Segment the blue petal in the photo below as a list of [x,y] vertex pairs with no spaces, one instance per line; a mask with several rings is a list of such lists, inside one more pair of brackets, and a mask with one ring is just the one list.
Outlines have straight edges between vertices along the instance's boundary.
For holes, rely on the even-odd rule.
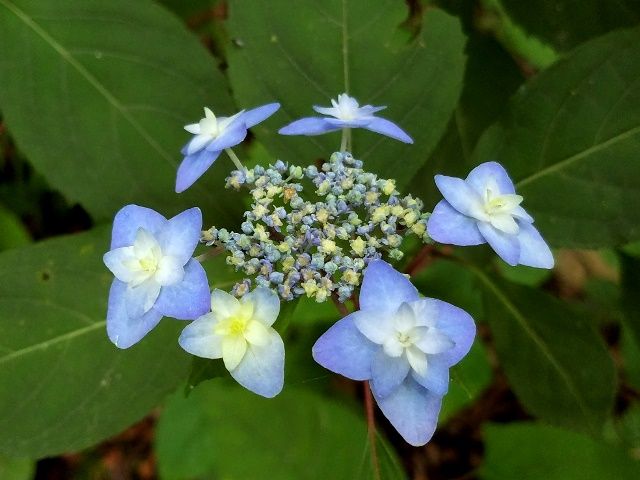
[[183,330],[178,340],[179,344],[186,352],[200,357],[212,359],[218,359],[222,358],[222,343],[223,337],[216,334],[214,329],[218,321],[214,314],[205,314],[187,325]]
[[342,128],[329,124],[325,119],[318,117],[307,117],[295,121],[280,129],[278,133],[285,135],[317,135],[332,131],[336,131]]
[[217,138],[206,147],[206,151],[212,152],[221,151],[239,144],[246,138],[247,132],[247,127],[242,121],[236,120]]
[[445,200],[456,210],[466,215],[472,216],[482,209],[482,197],[463,180],[459,178],[440,175],[436,175],[434,178],[437,187],[443,195]]
[[419,299],[419,295],[418,291],[404,275],[397,271],[389,264],[382,260],[372,260],[365,270],[360,294],[359,298],[361,310],[375,310],[379,312],[395,310],[404,302],[410,302]]
[[204,174],[208,168],[212,165],[219,155],[220,151],[213,152],[205,149],[198,153],[197,154],[185,157],[178,169],[176,181],[176,186],[175,190],[177,193],[181,193],[191,186],[194,182]]
[[[189,156],[192,149],[192,143],[196,142],[196,137],[197,139],[198,135],[194,135],[194,137],[189,140],[184,146],[181,150],[181,153],[185,156]],[[210,142],[211,141],[208,141],[200,146],[194,151],[190,154],[193,155],[197,153],[198,153],[202,150],[207,147]]]
[[364,128],[369,130],[409,144],[413,144],[413,139],[396,124],[384,118],[374,117]]
[[518,222],[520,229],[518,234],[518,238],[520,245],[520,251],[519,264],[540,268],[551,269],[554,265],[554,260],[552,252],[547,244],[533,225],[525,222]]
[[114,219],[112,233],[111,250],[127,246],[133,245],[139,228],[143,228],[154,235],[167,221],[165,217],[151,209],[132,204],[124,207],[117,213]]
[[167,316],[182,320],[190,320],[195,319],[206,313],[210,310],[210,292],[206,274],[199,261],[192,258],[186,265],[185,270],[185,275],[182,281],[174,285],[166,286],[162,288],[154,306],[155,309]]
[[337,322],[317,340],[312,349],[312,355],[315,361],[329,370],[355,380],[368,380],[371,376],[371,365],[373,356],[379,347],[364,337],[354,324],[352,316],[348,315]]
[[427,390],[417,383],[412,377],[408,376],[406,380],[391,394],[385,397],[379,397],[373,389],[374,396],[383,414],[406,441],[413,446],[420,446],[426,444],[432,437],[437,425],[438,416],[441,407],[442,397]]
[[240,118],[242,122],[246,125],[246,128],[250,128],[255,125],[260,123],[265,120],[276,112],[280,107],[280,103],[271,103],[247,111],[242,114]]
[[520,247],[517,235],[510,235],[495,229],[489,222],[478,222],[478,227],[480,232],[490,245],[503,260],[510,265],[515,266],[518,262],[520,255]]
[[421,300],[430,305],[429,311],[434,311],[436,319],[435,327],[450,338],[455,344],[453,348],[437,355],[432,357],[444,362],[449,367],[459,362],[469,351],[473,343],[476,332],[476,327],[472,317],[464,310],[449,303],[436,299],[426,298]]
[[199,242],[202,228],[202,214],[199,208],[194,207],[181,213],[170,219],[158,233],[157,238],[162,250],[163,255],[171,255],[177,257],[180,261],[182,265],[186,264],[192,256],[195,249]]
[[390,394],[403,382],[410,370],[410,366],[405,356],[391,357],[385,353],[383,348],[379,347],[378,352],[374,355],[371,367],[371,386],[377,393],[380,397],[384,397]]
[[244,387],[257,394],[269,398],[275,397],[282,390],[284,382],[284,367],[285,353],[283,341],[279,335],[271,328],[271,342],[265,346],[249,345],[247,350],[243,358],[236,368],[230,372],[233,378]]
[[139,318],[130,318],[127,312],[125,301],[126,284],[117,280],[114,280],[110,289],[107,316],[107,331],[109,339],[119,348],[126,349],[139,341],[151,330],[156,326],[162,317],[162,314],[153,308]]
[[449,384],[449,367],[446,362],[442,360],[440,355],[428,355],[428,364],[425,376],[418,375],[415,371],[412,371],[412,376],[418,383],[431,392],[437,395],[444,395],[447,393]]
[[488,184],[495,182],[498,186],[501,194],[515,194],[515,189],[513,183],[506,171],[501,165],[496,162],[487,162],[477,166],[471,171],[467,177],[466,181],[473,189],[481,195],[483,195]]
[[338,128],[359,128],[364,127],[370,123],[371,119],[369,118],[357,118],[350,120],[344,120],[336,118],[326,118],[324,121],[331,125]]
[[478,245],[487,242],[479,231],[476,220],[461,213],[454,209],[446,200],[442,200],[437,204],[428,220],[427,229],[429,236],[440,243],[444,243],[463,246]]

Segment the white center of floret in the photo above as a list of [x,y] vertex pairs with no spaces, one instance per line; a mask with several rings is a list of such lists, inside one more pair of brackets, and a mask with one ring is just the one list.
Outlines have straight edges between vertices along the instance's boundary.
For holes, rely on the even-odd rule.
[[344,121],[351,121],[357,119],[359,116],[359,103],[353,98],[345,94],[339,94],[337,103],[334,99],[331,100],[333,107],[333,116]]
[[515,211],[523,200],[522,196],[514,194],[501,194],[495,186],[490,186],[485,189],[482,201],[482,212],[483,220],[490,222],[493,227],[508,234],[517,234],[520,229],[514,217]]
[[404,357],[412,368],[418,375],[425,376],[428,365],[428,355],[441,353],[453,347],[453,341],[435,326],[435,322],[429,321],[430,326],[425,325],[425,322],[419,322],[412,307],[408,303],[403,303],[394,314],[391,322],[391,326],[382,344],[384,352],[391,357]]
[[229,126],[242,112],[240,112],[230,117],[216,117],[212,110],[206,107],[204,107],[205,117],[200,120],[198,124],[191,124],[184,127],[187,131],[195,135],[211,140],[215,139],[223,135]]

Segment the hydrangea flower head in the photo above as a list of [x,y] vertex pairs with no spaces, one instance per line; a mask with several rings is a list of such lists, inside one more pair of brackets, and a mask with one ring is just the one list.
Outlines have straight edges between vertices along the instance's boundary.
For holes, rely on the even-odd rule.
[[475,335],[475,325],[470,315],[459,308],[439,300],[421,297],[416,289],[407,278],[382,260],[373,260],[366,268],[360,294],[360,309],[339,321],[320,337],[313,348],[313,358],[325,368],[355,380],[369,380],[373,395],[382,412],[408,443],[416,446],[425,444],[432,436],[435,430],[443,396],[448,390],[449,368],[461,360],[469,351]]
[[221,290],[214,290],[211,295],[211,312],[200,317],[185,328],[178,340],[182,348],[193,355],[213,359],[222,358],[225,366],[235,380],[246,388],[260,395],[270,398],[275,396],[282,390],[284,379],[284,345],[280,336],[272,327],[279,313],[280,304],[277,295],[268,288],[259,287],[243,296],[240,300]]
[[200,263],[191,257],[199,241],[202,227],[202,214],[198,208],[190,209],[169,220],[153,210],[135,205],[127,205],[117,213],[113,225],[111,250],[104,255],[104,263],[115,276],[110,290],[107,317],[107,330],[109,338],[118,348],[127,348],[136,343],[158,324],[163,315],[180,319],[193,319],[207,311],[209,292],[207,277]]
[[280,103],[272,103],[249,110],[240,112],[230,117],[218,117],[208,108],[204,107],[205,115],[198,123],[186,125],[184,129],[195,136],[182,149],[184,158],[178,169],[176,181],[176,192],[180,193],[190,187],[196,180],[202,176],[218,157],[222,151],[241,143],[247,135],[247,129],[265,120],[279,109]]
[[519,264],[541,268],[552,268],[554,264],[553,256],[547,244],[533,225],[533,219],[520,205],[523,198],[515,193],[514,185],[503,167],[495,162],[487,162],[478,166],[471,171],[465,180],[458,178],[439,175],[435,176],[436,185],[444,197],[436,206],[428,221],[427,228],[429,235],[438,242],[464,246],[488,243],[505,262],[511,265]]
[[411,137],[393,122],[373,115],[377,112],[386,108],[386,106],[380,106],[376,107],[369,105],[360,106],[355,98],[344,93],[339,95],[337,100],[331,99],[332,107],[313,106],[314,111],[328,117],[308,117],[297,120],[280,129],[279,133],[285,135],[316,135],[348,128],[363,128],[395,139],[407,143],[413,143]]

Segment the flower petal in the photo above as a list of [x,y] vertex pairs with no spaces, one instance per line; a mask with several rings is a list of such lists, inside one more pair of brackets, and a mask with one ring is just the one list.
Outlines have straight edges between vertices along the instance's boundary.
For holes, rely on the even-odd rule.
[[478,230],[477,222],[474,218],[464,215],[456,210],[445,200],[441,200],[436,206],[428,220],[427,225],[427,229],[429,236],[437,242],[463,246],[478,245],[487,242]]
[[480,232],[490,245],[500,257],[503,260],[510,265],[515,266],[518,262],[520,255],[520,247],[517,235],[510,235],[502,232],[493,227],[489,222],[478,222],[478,227]]
[[371,118],[354,118],[350,120],[346,120],[339,118],[326,118],[325,121],[329,124],[335,127],[342,128],[359,128],[364,127],[370,123]]
[[549,247],[535,227],[531,224],[519,222],[520,228],[520,232],[518,238],[520,246],[520,255],[518,263],[533,267],[549,269],[553,268],[554,264],[554,260],[553,255]]
[[279,130],[278,133],[284,135],[317,135],[332,131],[338,131],[341,127],[332,125],[326,121],[326,119],[318,117],[306,117],[292,122]]
[[154,308],[161,312],[166,316],[182,320],[188,320],[197,318],[210,310],[210,295],[208,282],[206,274],[200,263],[197,260],[193,259],[186,264],[182,281],[176,284],[162,288],[159,295]]
[[270,327],[265,326],[264,324],[258,321],[250,321],[247,326],[244,333],[245,338],[249,343],[250,345],[263,346],[268,344],[270,340],[269,337],[269,333]]
[[366,124],[363,128],[409,144],[413,144],[413,139],[396,124],[386,119],[378,117],[374,117],[371,121]]
[[434,177],[437,187],[444,197],[447,202],[457,211],[465,215],[473,217],[477,219],[485,219],[486,215],[482,207],[482,197],[463,180],[459,178],[440,175]]
[[158,268],[155,274],[155,280],[162,286],[171,286],[181,281],[184,277],[184,269],[183,264],[178,257],[170,255],[163,256],[158,264]]
[[464,310],[449,303],[440,300],[428,298],[424,300],[437,308],[437,329],[451,339],[454,343],[454,347],[434,356],[430,356],[429,359],[436,358],[440,359],[450,366],[454,365],[460,361],[469,351],[473,343],[476,331],[476,327],[472,317]]
[[214,328],[218,321],[214,314],[209,313],[200,317],[185,327],[182,332],[178,341],[181,347],[190,354],[205,358],[214,359],[222,358],[222,337],[214,333]]
[[420,446],[426,444],[431,438],[436,429],[438,416],[441,406],[442,397],[427,390],[415,381],[412,376],[408,376],[402,384],[392,393],[385,397],[380,397],[373,391],[374,396],[382,412],[394,427],[407,442],[414,446]]
[[[515,194],[515,189],[512,181],[504,168],[498,162],[486,162],[474,168],[467,176],[466,181],[479,195],[484,196],[487,187],[497,186],[500,194]],[[494,194],[499,193],[494,191]]]
[[415,343],[418,348],[425,353],[430,354],[439,354],[452,349],[455,344],[451,338],[436,328],[428,328]]
[[246,126],[246,128],[250,128],[260,123],[268,118],[276,112],[280,107],[280,103],[270,103],[247,111],[242,114],[240,118]]
[[413,345],[406,349],[406,356],[409,364],[412,370],[420,375],[425,375],[428,365],[427,360],[427,355],[422,351],[414,345]]
[[151,330],[156,326],[162,317],[162,314],[153,308],[140,317],[136,318],[130,317],[127,312],[125,300],[125,296],[127,288],[126,284],[118,280],[114,280],[110,289],[107,314],[107,333],[109,338],[116,347],[123,349],[128,348],[139,341]]
[[137,318],[148,312],[154,305],[159,295],[161,287],[153,278],[151,278],[138,285],[134,286],[129,285],[126,290],[125,297],[125,302],[128,315],[133,318]]
[[137,272],[126,266],[127,262],[135,261],[135,257],[134,250],[132,246],[120,247],[105,253],[103,257],[103,261],[107,267],[114,275],[117,279],[123,282],[128,283],[136,279],[137,275],[136,274]]
[[409,372],[410,368],[409,363],[404,355],[393,357],[389,356],[385,353],[383,348],[379,348],[373,359],[371,366],[371,387],[379,397],[385,397],[393,392],[404,380]]
[[402,302],[409,302],[419,299],[419,294],[417,290],[406,277],[396,270],[389,264],[382,260],[372,260],[365,270],[359,298],[361,310],[372,310],[380,312],[396,311]]
[[269,398],[275,397],[282,390],[284,382],[284,367],[285,353],[283,341],[276,331],[269,327],[270,337],[270,342],[263,346],[249,345],[248,349],[242,360],[235,369],[230,371],[233,378],[244,387],[257,394]]
[[245,124],[241,121],[236,120],[212,142],[205,149],[210,152],[221,151],[239,144],[246,138],[248,132]]
[[225,319],[236,314],[236,313],[240,307],[240,303],[238,299],[232,295],[220,289],[214,289],[211,293],[210,301],[211,311],[221,319]]
[[157,238],[162,250],[162,255],[169,255],[177,257],[181,265],[185,265],[191,258],[195,249],[199,242],[201,234],[202,224],[202,214],[199,208],[193,207],[171,218],[159,232]]
[[510,213],[505,213],[501,214],[495,214],[491,215],[489,221],[493,227],[509,235],[514,235],[518,233],[519,229],[518,225],[513,217]]
[[356,327],[351,314],[338,321],[316,341],[312,349],[312,355],[315,361],[329,370],[355,380],[368,380],[371,376],[371,364],[373,356],[379,347],[367,339]]
[[358,330],[372,342],[379,345],[383,344],[388,337],[394,332],[393,314],[390,312],[383,313],[372,310],[364,311],[359,311],[353,312],[351,316]]
[[396,312],[393,320],[395,328],[398,332],[407,333],[416,326],[416,321],[415,314],[413,309],[409,303],[403,302],[399,307]]
[[151,209],[131,204],[120,209],[114,218],[111,245],[111,250],[122,247],[133,246],[139,229],[142,228],[149,232],[155,234],[167,221],[165,217]]
[[263,287],[258,287],[245,295],[240,299],[241,303],[251,303],[254,305],[252,318],[265,325],[266,326],[271,326],[277,318],[280,310],[280,302],[277,294],[269,288]]
[[175,189],[176,193],[181,193],[191,186],[197,179],[201,177],[214,162],[218,157],[221,151],[213,151],[203,150],[196,154],[187,156],[183,160],[178,168],[176,180],[176,185]]
[[244,357],[248,348],[247,342],[242,335],[225,335],[222,340],[222,350],[224,365],[230,372],[237,367]]
[[412,377],[421,385],[428,390],[437,395],[444,395],[447,393],[449,384],[449,367],[445,361],[438,357],[428,356],[428,365],[425,373],[422,376],[415,371],[412,372]]
[[213,139],[212,135],[202,134],[196,134],[192,139],[187,145],[185,155],[192,155],[198,152],[207,146]]

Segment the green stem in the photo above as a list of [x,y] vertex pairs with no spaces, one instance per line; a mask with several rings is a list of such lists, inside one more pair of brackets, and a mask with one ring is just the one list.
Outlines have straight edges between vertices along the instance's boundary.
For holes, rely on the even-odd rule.
[[340,152],[344,152],[347,150],[347,146],[350,138],[350,128],[344,127],[346,128],[342,128],[342,134],[340,148]]
[[244,167],[235,153],[231,148],[226,148],[225,151],[233,162],[236,167],[240,170],[244,170]]

